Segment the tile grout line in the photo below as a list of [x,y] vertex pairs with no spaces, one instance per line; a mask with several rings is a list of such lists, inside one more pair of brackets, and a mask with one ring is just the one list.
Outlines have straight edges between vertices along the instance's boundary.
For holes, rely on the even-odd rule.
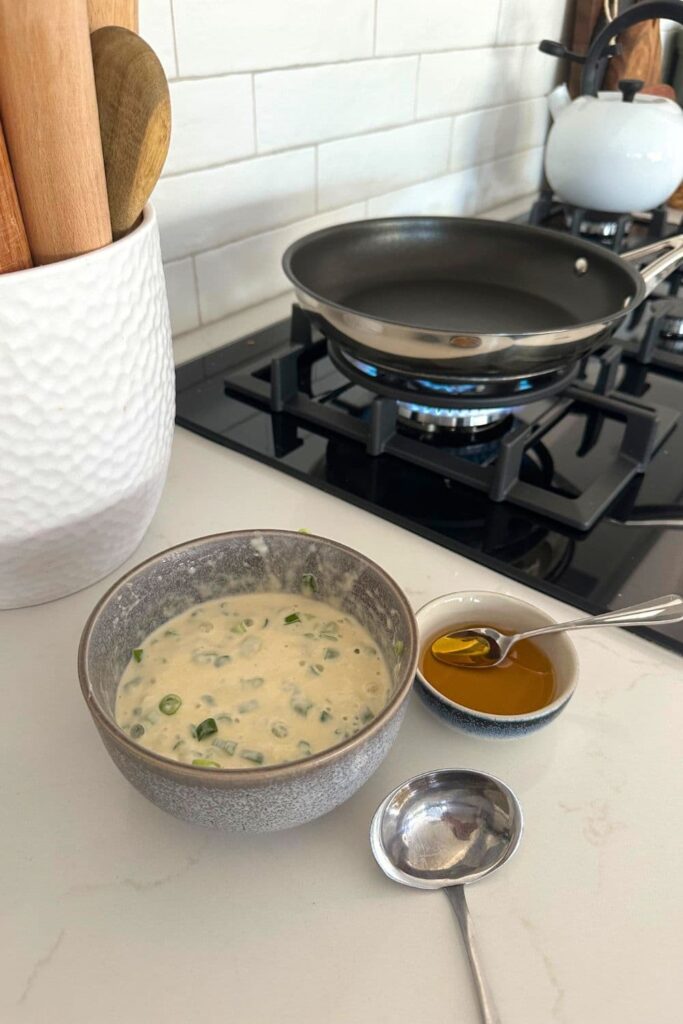
[[375,58],[377,55],[377,36],[378,14],[378,6],[379,0],[374,0],[373,21],[372,53]]
[[176,70],[177,76],[172,80],[182,80],[180,77],[180,65],[178,51],[177,35],[175,21],[174,0],[169,0],[171,19],[171,24],[173,40],[174,56]]
[[411,51],[388,54],[372,54],[343,59],[268,67],[247,67],[232,71],[217,71],[201,74],[176,75],[169,81],[193,81],[229,77],[248,74],[263,75],[303,70],[312,70],[329,67],[335,67],[380,61],[399,60],[419,56],[429,57],[434,55],[453,54],[499,50],[512,50],[529,49],[536,52],[538,40],[500,44],[488,43],[477,46],[457,47],[420,51]]
[[255,80],[255,73],[250,73],[251,91],[252,117],[253,142],[255,155],[259,155],[258,132],[257,115],[256,111]]
[[199,326],[205,326],[202,313],[198,272],[196,262],[196,254],[191,255],[191,261],[194,285],[195,286],[197,307],[197,313],[199,321]]

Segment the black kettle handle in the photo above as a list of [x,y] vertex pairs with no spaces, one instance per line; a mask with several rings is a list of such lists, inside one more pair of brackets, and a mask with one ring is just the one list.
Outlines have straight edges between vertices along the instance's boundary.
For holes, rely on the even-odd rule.
[[601,61],[606,55],[612,39],[624,30],[639,22],[658,18],[675,21],[683,25],[683,0],[651,0],[651,2],[638,3],[605,25],[593,41],[586,55],[581,78],[581,94],[597,96],[602,74]]

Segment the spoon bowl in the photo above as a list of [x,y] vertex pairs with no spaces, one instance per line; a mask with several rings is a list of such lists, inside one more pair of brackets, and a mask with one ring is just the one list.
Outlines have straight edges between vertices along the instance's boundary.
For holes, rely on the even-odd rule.
[[502,662],[512,647],[521,640],[555,633],[600,626],[628,626],[673,623],[683,620],[683,597],[671,594],[662,597],[654,598],[646,602],[602,614],[569,621],[510,635],[505,634],[491,627],[471,627],[453,631],[434,640],[430,650],[436,659],[448,665],[471,668],[491,668]]
[[495,1024],[499,1019],[482,973],[464,893],[464,886],[495,870],[511,857],[519,845],[523,828],[522,810],[513,792],[501,781],[487,774],[463,769],[445,769],[429,772],[409,779],[389,794],[376,811],[371,824],[370,841],[373,854],[379,866],[390,879],[405,885],[421,889],[444,889],[452,905],[460,926],[478,998],[483,1024]]

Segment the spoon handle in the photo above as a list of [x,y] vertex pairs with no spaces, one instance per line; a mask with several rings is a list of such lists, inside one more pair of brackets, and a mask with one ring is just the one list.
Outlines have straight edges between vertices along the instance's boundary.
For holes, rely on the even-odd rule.
[[622,626],[673,623],[683,620],[683,598],[672,594],[640,604],[594,616],[571,621],[566,623],[557,623],[550,626],[519,634],[515,639],[534,637],[556,632],[605,625],[615,625]]
[[466,901],[464,885],[455,885],[444,888],[444,890],[450,901],[458,921],[469,962],[472,976],[478,999],[482,1024],[501,1024],[501,1020],[496,1009],[484,978],[475,941],[473,929]]

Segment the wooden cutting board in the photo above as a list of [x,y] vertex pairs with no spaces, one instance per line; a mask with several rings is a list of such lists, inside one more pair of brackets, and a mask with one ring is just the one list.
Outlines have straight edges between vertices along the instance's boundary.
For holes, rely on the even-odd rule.
[[160,175],[168,152],[171,126],[171,111],[168,84],[162,67],[154,51],[139,36],[121,27],[106,27],[94,32],[91,38],[95,79],[111,221],[114,238],[122,236],[134,226]]
[[2,127],[0,124],[0,274],[28,268],[32,265],[31,257],[6,146]]
[[120,26],[138,33],[138,0],[87,0],[90,31],[93,32],[102,27],[109,26]]
[[43,264],[89,252],[112,241],[91,54],[86,0],[21,0],[0,0],[0,111],[26,231],[34,263]]

